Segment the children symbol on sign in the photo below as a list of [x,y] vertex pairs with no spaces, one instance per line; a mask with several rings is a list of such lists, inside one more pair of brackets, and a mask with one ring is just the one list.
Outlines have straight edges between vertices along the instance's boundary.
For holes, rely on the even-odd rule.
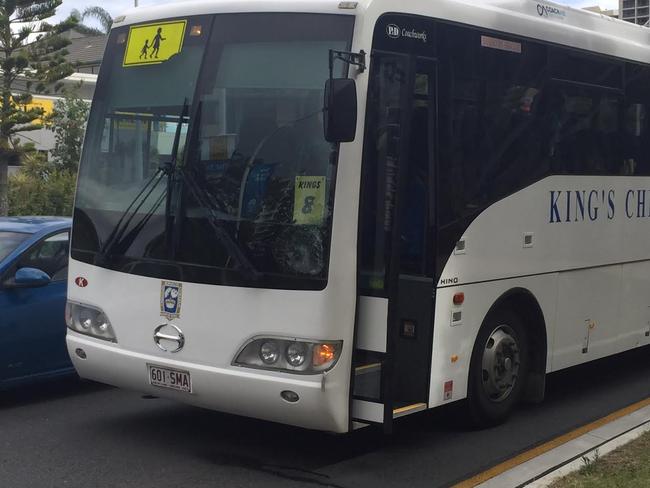
[[145,44],[142,49],[141,52],[140,57],[141,61],[144,56],[145,61],[148,58],[149,42],[148,40],[145,40]]
[[161,42],[165,41],[167,39],[162,37],[162,28],[158,28],[157,33],[152,42],[152,47],[151,58],[158,58],[159,51],[161,46]]

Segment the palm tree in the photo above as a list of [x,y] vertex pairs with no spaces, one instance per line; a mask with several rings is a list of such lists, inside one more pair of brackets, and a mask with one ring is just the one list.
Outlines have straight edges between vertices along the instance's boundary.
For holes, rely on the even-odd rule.
[[[83,34],[88,35],[104,35],[109,33],[113,22],[112,17],[108,11],[98,6],[93,6],[85,9],[82,14],[78,9],[73,9],[70,15],[79,22],[74,29]],[[93,18],[99,22],[100,28],[91,27],[83,23],[87,18]]]

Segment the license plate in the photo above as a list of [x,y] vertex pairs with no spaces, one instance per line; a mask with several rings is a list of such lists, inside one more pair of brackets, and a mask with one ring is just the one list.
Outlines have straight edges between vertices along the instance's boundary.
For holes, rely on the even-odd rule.
[[151,385],[164,388],[167,388],[188,393],[192,393],[192,385],[190,373],[187,371],[172,369],[148,364],[148,371],[149,381]]

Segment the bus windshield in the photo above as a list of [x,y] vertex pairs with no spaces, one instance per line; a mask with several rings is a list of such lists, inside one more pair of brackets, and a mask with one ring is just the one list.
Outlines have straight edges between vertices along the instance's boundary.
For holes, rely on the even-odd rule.
[[[140,275],[202,283],[292,289],[323,289],[327,278],[335,174],[338,146],[325,142],[322,123],[323,90],[328,74],[328,50],[348,50],[354,21],[348,16],[305,14],[230,14],[180,19],[115,29],[111,35],[91,114],[80,171],[73,234],[73,258],[112,269]],[[343,65],[335,75],[343,76]]]

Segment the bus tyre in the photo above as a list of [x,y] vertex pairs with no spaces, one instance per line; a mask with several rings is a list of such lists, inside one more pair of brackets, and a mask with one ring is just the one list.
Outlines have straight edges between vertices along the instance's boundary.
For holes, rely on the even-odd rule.
[[474,425],[481,427],[495,425],[506,420],[521,399],[524,390],[529,364],[529,347],[525,328],[519,316],[509,310],[500,310],[489,316],[480,329],[471,358],[468,391],[468,404],[470,417]]

